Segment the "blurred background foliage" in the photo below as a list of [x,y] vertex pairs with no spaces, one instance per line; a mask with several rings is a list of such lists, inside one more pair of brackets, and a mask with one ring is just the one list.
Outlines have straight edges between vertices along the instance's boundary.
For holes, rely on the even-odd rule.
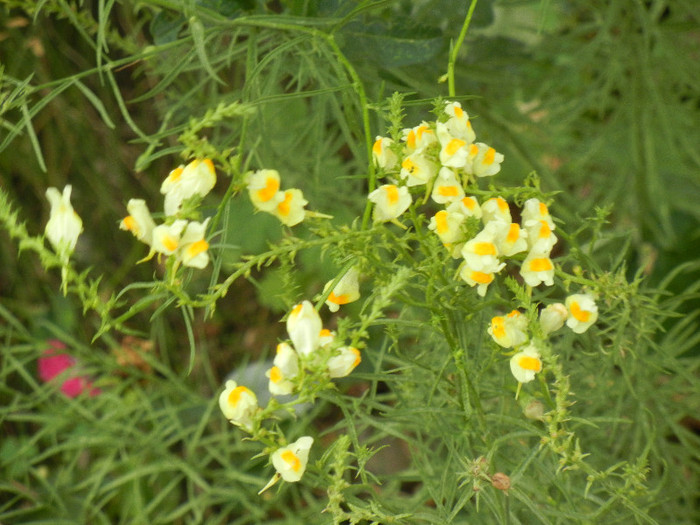
[[[106,296],[129,282],[150,281],[155,267],[137,263],[145,249],[117,227],[129,198],[142,197],[158,210],[160,181],[182,160],[179,136],[190,122],[217,105],[239,101],[249,110],[207,129],[208,142],[241,158],[241,172],[223,176],[205,204],[211,212],[230,183],[240,189],[244,169],[277,168],[288,186],[302,187],[313,209],[333,214],[340,225],[363,213],[366,191],[367,141],[386,131],[386,98],[396,91],[407,93],[407,123],[428,119],[429,99],[448,94],[444,76],[451,42],[459,33],[468,2],[453,0],[307,1],[219,0],[2,0],[0,6],[0,183],[32,233],[40,234],[48,217],[45,188],[73,184],[73,204],[86,225],[75,259],[78,266],[104,275],[101,285]],[[595,242],[596,262],[604,267],[621,263],[628,275],[645,274],[647,286],[663,288],[658,300],[682,292],[697,293],[700,252],[700,66],[700,17],[695,0],[480,0],[456,66],[457,91],[481,138],[506,154],[501,179],[516,185],[533,169],[540,175],[544,192],[559,191],[553,213],[569,226],[604,209],[608,234],[598,239],[579,237],[578,243]],[[261,463],[231,464],[234,449],[250,456],[252,447],[225,435],[223,422],[214,438],[193,422],[214,408],[209,399],[232,367],[265,355],[284,332],[278,318],[294,298],[319,292],[319,284],[333,277],[337,267],[314,251],[302,255],[294,273],[279,267],[236,283],[211,319],[195,324],[196,339],[203,341],[193,374],[185,378],[187,352],[179,317],[136,318],[134,328],[157,345],[145,358],[158,373],[157,378],[135,370],[107,396],[101,396],[91,418],[102,427],[101,406],[120,405],[113,421],[131,418],[152,442],[123,451],[123,441],[141,438],[102,431],[103,441],[90,443],[90,428],[69,427],[86,409],[69,401],[62,419],[22,411],[37,405],[49,411],[48,394],[28,374],[46,336],[64,339],[88,365],[121,378],[114,350],[136,344],[112,333],[103,342],[113,352],[98,356],[88,344],[99,323],[82,318],[80,305],[59,295],[59,272],[46,274],[32,254],[21,253],[5,233],[0,234],[0,296],[8,356],[3,362],[3,431],[0,459],[13,480],[32,475],[44,496],[18,482],[3,486],[18,500],[54,502],[31,516],[35,520],[81,515],[85,522],[133,521],[137,515],[158,516],[160,522],[216,522],[201,509],[214,509],[223,516],[246,509],[249,517],[236,522],[290,522],[313,499],[306,489],[293,487],[297,509],[281,510],[274,496],[257,500],[251,489],[231,502],[225,484],[243,480]],[[243,254],[258,253],[286,234],[275,220],[263,214],[254,215],[246,197],[235,197],[225,213],[220,240],[230,247],[222,257],[221,273]],[[675,344],[686,353],[697,353],[697,296],[688,295],[665,304],[684,317],[665,320],[666,336],[654,344]],[[59,497],[38,466],[47,458],[68,459],[67,479],[94,457],[101,458],[71,498]],[[177,458],[197,451],[201,467],[215,477],[204,480],[186,470]],[[371,111],[371,137],[364,136],[359,81]],[[172,398],[164,401],[142,384],[145,374]],[[6,521],[14,523],[23,510],[9,506]],[[123,473],[108,470],[124,453]],[[32,392],[24,399],[13,397],[15,390]],[[293,423],[302,429],[312,416]],[[67,430],[75,440],[58,439]],[[157,507],[177,509],[158,515]],[[178,506],[186,493],[190,505]],[[182,399],[176,412],[171,399]]]

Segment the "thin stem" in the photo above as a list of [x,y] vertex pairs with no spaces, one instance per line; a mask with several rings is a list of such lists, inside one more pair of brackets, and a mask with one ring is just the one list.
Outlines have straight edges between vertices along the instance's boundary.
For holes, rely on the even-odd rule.
[[451,50],[448,65],[448,93],[450,97],[454,97],[456,93],[455,87],[454,70],[455,65],[459,51],[467,33],[470,22],[478,0],[471,0],[471,2],[464,22],[460,33],[454,45]]

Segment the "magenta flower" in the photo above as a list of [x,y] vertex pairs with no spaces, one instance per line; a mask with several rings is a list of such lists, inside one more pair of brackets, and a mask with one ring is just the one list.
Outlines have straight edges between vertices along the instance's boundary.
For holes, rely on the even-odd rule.
[[50,348],[46,349],[38,361],[38,370],[39,378],[44,382],[48,382],[63,374],[64,378],[60,388],[61,392],[67,396],[73,398],[87,391],[92,398],[101,393],[100,389],[93,387],[91,380],[84,376],[79,374],[74,370],[64,374],[69,369],[76,368],[77,362],[70,354],[59,352],[67,347],[59,340],[52,339],[48,341]]

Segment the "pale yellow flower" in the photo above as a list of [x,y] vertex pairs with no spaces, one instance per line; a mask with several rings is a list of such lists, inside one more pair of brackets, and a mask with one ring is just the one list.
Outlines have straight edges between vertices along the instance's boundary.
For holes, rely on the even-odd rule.
[[432,180],[437,174],[439,166],[424,155],[423,150],[418,150],[405,158],[401,164],[401,170],[399,176],[409,187],[426,184]]
[[565,301],[566,308],[568,309],[569,315],[565,324],[575,332],[579,334],[584,332],[593,324],[597,321],[598,315],[598,308],[592,295],[588,294],[574,294],[567,297]]
[[431,196],[434,201],[440,204],[446,204],[461,200],[465,195],[461,184],[453,170],[444,167],[440,169],[437,177],[434,182]]
[[342,347],[336,350],[336,354],[329,359],[327,365],[330,378],[340,378],[348,375],[361,363],[361,356],[360,351],[356,348],[348,346],[349,347]]
[[298,356],[292,347],[287,343],[282,343],[278,344],[272,368],[268,370],[266,374],[269,379],[269,390],[274,395],[287,395],[293,392],[295,385],[292,380],[298,375],[299,371]]
[[267,169],[262,169],[248,175],[246,181],[250,199],[255,208],[259,210],[272,213],[275,210],[280,202],[284,200],[285,196],[280,190],[280,177],[277,170]]
[[153,230],[152,250],[165,255],[172,255],[180,248],[181,242],[181,236],[188,223],[184,220],[177,220],[169,225],[163,224],[156,226]]
[[487,223],[484,229],[493,233],[496,244],[500,255],[504,257],[510,257],[528,249],[528,245],[527,240],[528,236],[528,232],[524,230],[516,223],[508,224],[499,220],[495,220]]
[[564,324],[569,314],[569,313],[565,305],[561,303],[556,303],[546,306],[540,313],[539,320],[542,330],[545,335],[552,333],[560,329]]
[[[331,312],[337,312],[340,306],[346,304],[356,301],[360,298],[359,283],[359,271],[355,268],[350,268],[341,278],[330,293],[326,301],[326,304]],[[333,281],[329,281],[324,288],[324,293],[331,286]]]
[[528,339],[527,328],[528,324],[527,317],[517,310],[514,310],[505,316],[497,316],[493,317],[487,331],[496,343],[505,348],[511,348],[519,346],[525,343]]
[[369,194],[368,199],[374,203],[373,218],[375,222],[386,222],[397,218],[407,210],[412,201],[411,195],[405,186],[399,187],[395,185],[387,184],[379,187]]
[[462,248],[461,253],[465,260],[466,264],[470,269],[479,271],[488,274],[492,274],[498,272],[506,265],[499,260],[499,254],[493,234],[484,229],[473,238],[466,242]]
[[481,205],[482,215],[482,219],[485,224],[494,221],[500,221],[510,225],[512,222],[510,210],[508,203],[502,197],[497,197],[489,199]]
[[293,345],[300,356],[308,356],[313,353],[319,348],[322,326],[321,318],[311,302],[305,300],[294,307],[288,316],[286,324],[287,330]]
[[207,195],[213,188],[216,182],[216,174],[214,166],[210,159],[195,159],[185,166],[181,166],[170,172],[168,176],[163,182],[160,189],[161,193],[165,195],[164,202],[164,211],[167,217],[177,214],[181,206],[183,201],[196,195],[203,196]]
[[188,223],[179,241],[179,249],[177,253],[177,259],[181,261],[184,266],[192,267],[202,269],[208,265],[209,260],[209,256],[208,252],[209,244],[204,238],[206,229],[210,219],[208,218],[203,222],[192,221]]
[[494,273],[489,273],[472,269],[465,263],[460,270],[460,277],[468,284],[473,287],[476,286],[478,295],[482,297],[485,296],[488,286],[494,279]]
[[530,344],[521,351],[512,356],[510,360],[510,365],[511,371],[516,380],[521,383],[526,383],[531,381],[536,377],[534,376],[542,370],[542,361],[538,349],[534,344]]
[[473,197],[469,196],[465,196],[460,199],[449,204],[446,210],[452,213],[460,213],[466,217],[474,217],[478,219],[482,218],[482,210],[477,200]]
[[440,163],[444,166],[454,168],[463,168],[467,163],[469,155],[469,143],[463,139],[453,136],[449,131],[446,124],[441,123],[437,123],[436,128],[436,133],[441,146],[439,157]]
[[45,228],[45,234],[57,255],[59,256],[64,264],[67,263],[75,248],[79,236],[83,230],[82,220],[74,210],[70,201],[70,198],[72,189],[71,185],[66,185],[62,194],[54,187],[47,188],[46,195],[51,207],[50,216]]
[[467,172],[479,177],[493,176],[499,172],[504,158],[503,154],[499,153],[493,148],[483,143],[470,144],[468,153],[471,163],[467,162],[465,169]]
[[129,231],[139,240],[149,245],[152,245],[153,231],[156,225],[146,204],[143,199],[130,199],[127,205],[128,216],[123,219],[120,224],[120,229]]
[[530,198],[524,204],[521,215],[522,219],[521,222],[524,228],[536,227],[540,227],[540,221],[545,221],[549,227],[550,230],[555,230],[556,227],[547,207],[544,203],[535,198]]
[[463,110],[459,102],[451,102],[447,101],[445,107],[445,111],[449,117],[449,118],[445,124],[450,134],[457,138],[464,140],[467,144],[471,144],[475,139],[476,135],[472,128],[467,112]]
[[372,149],[373,158],[377,166],[385,170],[390,170],[397,166],[398,160],[396,153],[390,147],[395,143],[391,138],[385,137],[377,136]]
[[548,286],[552,286],[555,268],[553,263],[549,257],[548,253],[530,251],[526,258],[523,262],[520,270],[520,274],[528,285],[533,287],[543,283]]
[[556,243],[558,239],[552,230],[549,224],[546,220],[538,220],[536,221],[531,221],[529,226],[526,228],[528,233],[527,239],[530,250],[542,253],[550,253],[553,247]]
[[314,440],[308,436],[304,436],[285,447],[280,448],[273,452],[271,456],[272,463],[276,470],[278,475],[284,480],[288,482],[296,482],[300,480],[304,473],[307,465],[309,452]]
[[409,153],[413,153],[414,151],[421,150],[438,140],[435,134],[428,123],[422,122],[420,125],[413,128],[408,128],[403,130],[403,139],[406,144],[406,148]]
[[304,220],[306,213],[305,206],[309,203],[304,198],[301,190],[293,188],[283,191],[283,198],[272,211],[272,214],[276,216],[282,223],[290,227],[300,223]]
[[219,406],[225,417],[233,424],[240,427],[249,432],[253,430],[253,418],[258,409],[257,395],[245,386],[238,386],[234,380],[227,380],[224,391],[219,395]]
[[464,233],[461,228],[466,218],[462,213],[456,212],[452,212],[448,210],[439,210],[431,219],[428,227],[437,234],[445,247],[450,250],[454,257],[456,258],[461,256],[461,245],[455,256],[454,252],[455,244],[464,240]]

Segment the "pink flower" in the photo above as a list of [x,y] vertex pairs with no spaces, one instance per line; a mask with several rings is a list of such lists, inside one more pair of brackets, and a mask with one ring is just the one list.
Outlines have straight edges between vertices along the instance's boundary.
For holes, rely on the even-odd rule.
[[[38,372],[40,379],[44,382],[48,382],[59,376],[69,369],[76,367],[76,360],[69,354],[59,352],[67,347],[59,340],[52,339],[48,341],[50,348],[46,349],[38,361]],[[68,373],[64,374],[64,379],[60,389],[68,397],[73,398],[87,391],[92,398],[101,393],[100,389],[93,388],[91,380],[72,371]]]

